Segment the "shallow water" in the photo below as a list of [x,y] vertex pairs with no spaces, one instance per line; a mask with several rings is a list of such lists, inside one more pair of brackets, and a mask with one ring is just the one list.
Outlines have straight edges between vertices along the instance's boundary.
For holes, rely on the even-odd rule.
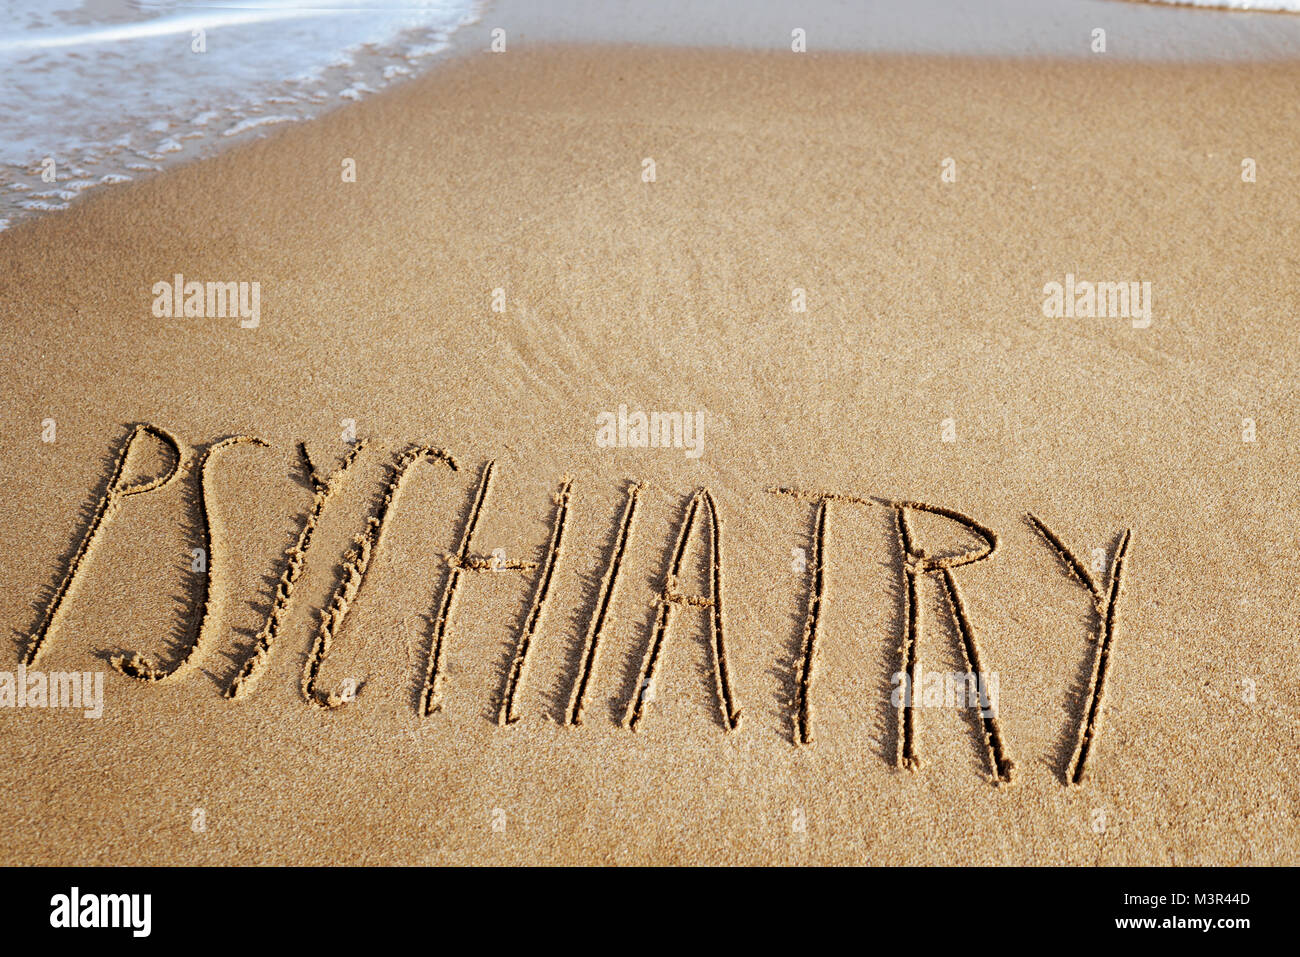
[[281,123],[308,118],[334,105],[366,95],[412,73],[448,47],[451,33],[479,16],[479,0],[82,0],[0,0],[6,30],[0,41],[0,89],[6,91],[0,109],[0,229],[28,215],[63,208],[81,192],[99,184],[125,181],[173,162],[210,153],[221,146]]

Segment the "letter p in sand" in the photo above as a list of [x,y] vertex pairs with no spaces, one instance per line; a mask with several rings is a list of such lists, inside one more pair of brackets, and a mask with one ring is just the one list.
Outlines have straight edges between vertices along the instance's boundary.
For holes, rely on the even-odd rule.
[[[183,457],[178,440],[169,432],[151,424],[136,424],[124,442],[116,458],[109,483],[94,512],[90,522],[68,566],[64,576],[54,593],[39,625],[33,633],[23,663],[29,667],[34,664],[47,644],[49,635],[77,574],[82,567],[99,532],[126,497],[162,488],[176,477]],[[156,438],[171,450],[174,460],[170,468],[164,475],[136,483],[124,482],[125,466],[138,438],[146,434]]]

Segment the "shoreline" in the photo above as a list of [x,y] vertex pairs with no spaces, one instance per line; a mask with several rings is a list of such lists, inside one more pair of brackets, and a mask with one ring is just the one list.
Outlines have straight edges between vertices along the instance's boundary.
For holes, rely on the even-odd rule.
[[[1183,62],[1123,58],[1081,59],[1051,55],[1029,55],[1013,57],[962,54],[940,55],[905,52],[860,52],[848,50],[834,50],[807,54],[811,58],[859,59],[864,62],[949,64],[1014,69],[1018,64],[1034,70],[1084,70],[1119,71],[1131,69],[1229,71],[1284,69],[1300,63],[1300,53],[1294,58]],[[313,124],[337,112],[359,108],[363,103],[401,94],[408,87],[425,82],[471,58],[488,54],[465,43],[462,47],[453,46],[443,57],[420,72],[369,96],[364,101],[339,104],[313,117],[276,125],[270,130],[252,129],[207,155],[187,156],[130,181],[101,183],[72,197],[62,208],[40,211],[0,226],[0,242],[17,229],[49,217],[62,215],[113,190],[129,189],[152,180],[291,133],[296,127]],[[732,55],[742,57],[770,57],[774,65],[785,57],[779,50],[723,49],[707,46],[648,46],[636,43],[620,44],[546,41],[527,50],[532,55],[603,52],[636,55]],[[458,31],[458,35],[468,32],[469,26]],[[1142,3],[1148,0],[1123,0]]]
[[[924,16],[913,6],[905,13],[879,9],[859,16],[833,7],[790,13],[774,0],[757,4],[728,0],[707,10],[686,2],[664,8],[650,18],[632,8],[604,7],[597,14],[585,0],[554,0],[543,9],[527,0],[492,0],[479,6],[476,19],[453,30],[433,62],[365,97],[384,95],[462,58],[487,52],[494,28],[505,28],[509,43],[533,50],[547,46],[594,46],[736,52],[788,51],[790,24],[797,20],[810,30],[810,54],[835,53],[917,57],[984,57],[1028,62],[1102,59],[1089,47],[1092,28],[1107,29],[1111,44],[1103,59],[1122,64],[1171,63],[1285,63],[1300,60],[1300,15],[1293,15],[1280,30],[1256,28],[1252,14],[1287,12],[1227,10],[1190,5],[1102,0],[1062,0],[1052,7],[1029,0],[1002,0],[974,12],[956,0],[924,0]],[[109,185],[119,185],[126,170],[113,167],[96,186],[83,185],[105,171],[78,170],[53,184],[43,182],[35,156],[27,172],[9,166],[14,181],[0,207],[0,232],[73,204]],[[211,157],[276,133],[281,126],[314,121],[326,113],[352,105],[341,101],[307,118],[254,115],[228,144],[211,138],[196,155],[170,159],[162,153],[130,167],[131,181]],[[1191,9],[1220,14],[1220,19],[1191,22],[1178,18],[1178,29],[1171,31],[1169,13],[1141,14],[1143,8],[1170,12]],[[18,204],[26,197],[46,194],[46,210],[22,210]],[[943,22],[942,32],[916,31],[916,23]]]

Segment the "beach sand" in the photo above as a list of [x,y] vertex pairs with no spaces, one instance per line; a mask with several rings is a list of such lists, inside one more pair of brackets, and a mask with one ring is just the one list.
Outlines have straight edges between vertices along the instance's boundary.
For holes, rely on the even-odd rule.
[[[1295,65],[1164,65],[555,46],[462,56],[401,88],[144,182],[111,189],[0,235],[2,620],[13,635],[0,669],[16,672],[109,483],[115,458],[137,422],[174,433],[186,456],[174,482],[114,504],[81,561],[33,669],[105,672],[102,718],[64,709],[0,708],[0,859],[5,863],[1297,863],[1300,663],[1296,650],[1296,397],[1300,198]],[[1016,767],[1011,783],[993,783],[986,726],[968,708],[913,708],[919,770],[899,769],[900,714],[889,702],[909,619],[895,501],[957,509],[998,535],[992,556],[952,571],[983,669],[1000,676],[997,739]],[[306,702],[301,679],[352,544],[408,445],[443,447],[457,462],[421,461],[406,473],[315,685],[323,695],[357,683],[356,701],[333,711]],[[296,443],[327,476],[349,451],[347,419],[368,443],[329,495],[265,671],[238,701],[223,694],[251,651],[313,497]],[[1039,516],[1105,587],[1125,529],[1130,531],[1106,654],[1106,684],[1083,783],[1068,784],[1105,616],[1026,516]],[[1151,282],[1152,319],[1044,317],[1044,284],[1076,279]],[[704,412],[703,450],[599,447],[596,416],[619,409]],[[154,284],[186,279],[260,283],[260,319],[154,317]],[[702,497],[683,561],[670,623],[638,730],[622,726],[645,666],[677,533],[695,491],[708,489],[721,524],[714,556]],[[929,673],[969,668],[940,575],[921,566],[917,661]],[[440,711],[420,713],[435,623],[470,514],[479,516],[467,554],[537,567],[489,571],[465,561],[442,641]],[[564,723],[611,557],[622,553],[579,728]],[[810,678],[801,656],[815,575],[815,501],[771,493],[773,487],[840,492],[826,505],[821,597]],[[139,650],[170,668],[194,642],[205,573],[212,601],[191,666],[161,683],[131,681],[108,658]],[[980,546],[951,520],[912,512],[915,547],[946,555]],[[516,724],[498,724],[501,698],[542,579],[550,584],[515,697]],[[191,549],[205,546],[198,459],[210,445],[237,434],[262,438],[212,454],[204,496],[212,535],[207,572],[195,572]],[[142,433],[123,469],[128,483],[171,468],[164,444]],[[727,701],[718,687],[712,570],[722,585]],[[624,548],[617,536],[631,482],[645,482]],[[797,745],[800,685],[807,689],[811,743]],[[567,503],[561,548],[545,576],[559,502]],[[473,496],[489,461],[494,485],[477,513]]]

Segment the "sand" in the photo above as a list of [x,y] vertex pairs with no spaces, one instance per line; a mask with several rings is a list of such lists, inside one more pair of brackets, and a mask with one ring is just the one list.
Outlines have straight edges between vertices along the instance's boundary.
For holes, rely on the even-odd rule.
[[[95,528],[32,668],[105,673],[102,718],[63,708],[0,708],[3,863],[1296,863],[1300,661],[1295,653],[1296,290],[1300,181],[1294,65],[1141,65],[557,46],[461,57],[400,89],[0,234],[2,315],[0,615],[13,634],[0,671],[19,669],[91,525]],[[972,657],[1000,682],[996,716],[946,706],[911,709],[910,728],[889,700],[896,671],[967,672]],[[1151,320],[1044,316],[1044,285],[1075,281],[1150,282]],[[188,280],[260,283],[260,319],[154,316],[155,283]],[[701,451],[598,445],[597,416],[639,411],[704,413]],[[265,666],[235,699],[226,696],[279,603]],[[174,435],[184,461],[142,431],[113,484],[114,463],[138,423]],[[911,506],[902,543],[897,502],[956,510],[978,529]],[[1094,718],[1083,780],[1071,783],[1090,710]],[[157,490],[100,499],[177,469]],[[581,727],[570,726],[576,683],[587,673]],[[312,515],[306,557],[288,559]]]

